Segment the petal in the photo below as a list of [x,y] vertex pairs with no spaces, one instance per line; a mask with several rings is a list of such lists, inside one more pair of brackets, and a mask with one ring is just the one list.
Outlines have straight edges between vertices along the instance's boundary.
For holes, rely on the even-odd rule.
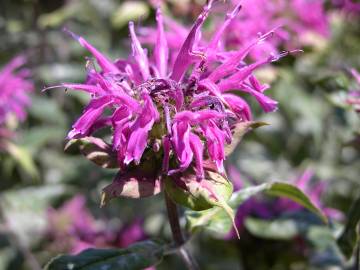
[[70,139],[78,137],[85,136],[89,135],[89,132],[91,128],[95,122],[101,115],[106,106],[107,106],[114,102],[110,96],[104,96],[99,98],[91,100],[87,107],[86,107],[84,112],[81,116],[75,123],[72,127],[74,128],[69,132],[68,137]]
[[118,73],[119,71],[117,67],[106,57],[101,53],[94,47],[83,38],[77,35],[66,29],[64,30],[80,43],[80,45],[87,49],[95,58],[97,61],[103,72],[114,73]]
[[154,50],[154,55],[156,63],[157,68],[161,77],[163,78],[167,76],[167,71],[168,59],[169,51],[165,34],[164,30],[163,19],[162,13],[160,8],[157,8],[156,18],[157,22],[157,38]]
[[198,180],[200,180],[204,179],[203,159],[203,152],[204,148],[202,143],[199,137],[193,133],[190,133],[190,146],[194,155],[196,166],[196,175]]
[[138,39],[134,29],[134,24],[133,22],[129,22],[129,29],[132,42],[132,47],[133,55],[135,59],[138,66],[140,72],[141,72],[143,80],[147,80],[150,76],[149,66],[148,59],[146,52],[142,47]]
[[213,0],[210,0],[201,13],[198,17],[189,33],[180,50],[176,58],[171,76],[171,80],[172,79],[176,81],[180,81],[190,64],[194,62],[194,58],[195,58],[193,53],[196,42],[199,35],[200,28],[206,19],[212,6]]
[[148,132],[152,129],[154,122],[159,119],[159,115],[156,109],[153,104],[151,99],[148,95],[144,95],[145,103],[142,112],[133,123],[130,128],[130,134],[129,139],[127,143],[127,146],[124,163],[128,165],[131,161],[135,160],[136,163],[139,163],[143,153],[147,145]]
[[180,169],[186,169],[190,164],[193,158],[193,153],[190,146],[190,125],[186,122],[177,122],[173,124],[172,129],[172,136],[171,138],[173,146],[174,151],[178,160],[180,164]]
[[231,109],[236,115],[240,120],[245,121],[250,121],[252,118],[251,111],[249,106],[245,100],[240,97],[236,95],[230,94],[223,94],[223,96],[226,101],[229,105]]

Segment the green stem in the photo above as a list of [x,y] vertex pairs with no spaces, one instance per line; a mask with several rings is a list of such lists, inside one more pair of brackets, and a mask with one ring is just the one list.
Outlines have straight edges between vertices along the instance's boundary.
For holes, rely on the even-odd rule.
[[179,217],[178,213],[177,206],[171,199],[167,194],[165,191],[165,199],[168,217],[174,241],[176,245],[179,249],[179,253],[187,267],[188,270],[199,270],[199,266],[197,264],[195,260],[189,252],[185,249],[184,245],[185,241],[182,234],[180,225],[179,221]]

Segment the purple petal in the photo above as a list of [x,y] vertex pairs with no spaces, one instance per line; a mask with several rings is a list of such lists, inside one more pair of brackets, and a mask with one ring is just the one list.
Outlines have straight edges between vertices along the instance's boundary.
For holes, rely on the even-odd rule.
[[195,48],[197,38],[199,34],[200,28],[206,19],[212,6],[213,0],[210,0],[204,8],[202,12],[198,17],[189,33],[180,50],[178,54],[173,67],[173,71],[170,78],[176,81],[180,81],[190,64],[194,62],[194,58],[197,58],[194,54],[194,46]]
[[145,80],[145,81],[150,77],[149,64],[147,55],[145,51],[142,47],[136,35],[134,28],[134,24],[133,22],[129,22],[129,29],[132,42],[132,45],[133,55],[135,59],[138,66],[140,72],[141,72],[143,80]]
[[89,135],[89,131],[95,122],[101,115],[106,106],[107,106],[113,103],[113,99],[109,96],[104,96],[99,98],[91,100],[81,117],[77,120],[73,126],[72,125],[73,129],[69,132],[68,137],[70,139],[78,137],[85,136]]
[[193,150],[195,160],[196,168],[196,174],[197,178],[199,181],[203,179],[204,179],[203,159],[203,152],[204,148],[202,143],[199,137],[193,133],[190,133],[190,145],[192,152]]
[[169,51],[165,34],[164,32],[163,19],[162,13],[160,8],[157,8],[156,18],[157,22],[157,39],[154,50],[154,55],[156,63],[157,68],[161,77],[163,78],[167,76],[167,71],[168,59]]
[[117,67],[108,59],[94,47],[83,38],[77,35],[66,29],[64,30],[68,33],[75,39],[80,43],[80,45],[87,49],[95,58],[97,61],[103,72],[112,73],[118,73],[119,71]]
[[133,123],[130,128],[130,136],[128,141],[127,146],[124,163],[128,165],[131,161],[135,160],[136,163],[139,163],[142,155],[147,145],[148,132],[152,129],[154,122],[159,119],[159,115],[156,108],[155,108],[151,99],[147,94],[144,94],[143,97],[145,101],[144,106],[142,112]]

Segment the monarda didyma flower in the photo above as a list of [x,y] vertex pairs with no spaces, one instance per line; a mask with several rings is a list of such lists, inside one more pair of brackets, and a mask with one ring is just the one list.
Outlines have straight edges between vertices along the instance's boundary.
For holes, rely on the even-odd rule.
[[27,68],[21,68],[25,63],[25,58],[22,56],[18,56],[13,59],[6,65],[1,69],[0,74],[0,137],[7,137],[11,135],[11,131],[7,128],[7,124],[11,118],[17,121],[21,121],[25,120],[26,116],[26,108],[30,103],[29,92],[33,91],[33,83],[28,79],[30,72]]
[[[68,147],[80,142],[83,153],[90,159],[104,167],[120,167],[120,171],[113,184],[105,188],[106,200],[117,196],[140,197],[148,196],[158,193],[162,186],[156,179],[171,176],[174,184],[184,190],[190,190],[189,182],[204,185],[210,197],[218,201],[216,193],[206,181],[209,177],[208,171],[224,175],[223,163],[226,157],[226,147],[231,146],[239,140],[233,137],[235,132],[243,133],[253,125],[250,107],[239,94],[248,94],[256,99],[265,112],[271,112],[277,110],[277,102],[266,96],[264,92],[269,87],[260,83],[253,75],[253,71],[262,66],[277,60],[290,52],[270,56],[251,64],[246,64],[244,60],[251,50],[272,36],[272,31],[248,42],[243,48],[225,52],[219,44],[222,35],[240,11],[241,6],[237,5],[214,34],[209,42],[201,40],[201,27],[208,16],[215,1],[209,1],[193,25],[182,44],[172,64],[169,57],[173,52],[168,47],[162,13],[158,8],[156,18],[157,23],[156,42],[151,50],[145,49],[140,42],[135,31],[133,22],[129,22],[132,50],[132,54],[126,59],[111,61],[83,38],[69,33],[85,48],[93,55],[102,70],[97,70],[94,65],[88,65],[88,77],[84,84],[64,83],[63,87],[88,92],[91,96],[91,100],[81,116],[75,123],[67,136],[71,140]],[[92,136],[98,129],[111,127],[112,139],[110,144]],[[191,170],[191,176],[183,178]]]
[[[268,39],[252,49],[249,55],[252,59],[258,60],[271,53],[277,53],[283,48],[289,50],[300,47],[298,45],[314,45],[321,38],[328,38],[330,34],[330,29],[324,0],[241,0],[242,10],[237,18],[231,21],[228,26],[221,39],[221,45],[228,49],[231,49],[245,46],[250,40],[271,30],[276,28],[276,34],[273,38]],[[178,39],[186,34],[186,28],[171,18],[165,17],[169,29],[166,33],[170,49],[178,50],[181,44]],[[227,5],[220,6],[214,11],[215,15],[212,22],[216,28],[222,18],[216,15],[222,15],[225,9],[230,5],[236,4],[240,2],[239,0],[227,1]],[[145,28],[143,31],[143,40],[150,43],[156,42],[153,34],[155,30],[151,28]],[[193,11],[192,5],[196,5],[188,3],[188,10]],[[208,38],[209,34],[206,30],[204,36]],[[167,1],[159,1],[165,4]]]
[[234,20],[230,25],[225,38],[225,45],[230,47],[235,46],[242,46],[246,43],[248,39],[255,36],[259,33],[264,33],[272,29],[278,28],[276,38],[269,40],[251,52],[251,56],[255,59],[259,59],[269,52],[275,52],[282,48],[292,49],[300,44],[305,45],[310,42],[311,44],[314,35],[319,37],[328,38],[330,33],[327,13],[326,13],[323,0],[248,0],[243,2],[243,11],[237,20]]

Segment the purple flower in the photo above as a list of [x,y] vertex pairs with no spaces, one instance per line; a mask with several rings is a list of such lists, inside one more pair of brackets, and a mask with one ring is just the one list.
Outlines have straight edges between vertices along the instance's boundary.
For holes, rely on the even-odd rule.
[[[249,54],[255,59],[260,59],[270,52],[277,52],[284,47],[291,50],[299,44],[303,44],[308,40],[309,34],[315,34],[327,38],[329,35],[329,27],[327,15],[324,8],[324,0],[279,0],[275,1],[263,0],[253,0],[249,1],[243,1],[243,9],[238,19],[232,21],[224,39],[226,47],[243,46],[250,39],[255,37],[261,33],[265,33],[272,29],[277,29],[275,37],[264,42]],[[237,0],[233,0],[232,3],[237,3]]]
[[[216,26],[219,25],[219,21],[225,12],[226,7],[238,5],[241,1],[242,9],[237,17],[227,21],[223,26],[226,30],[222,36],[218,45],[228,49],[232,49],[246,46],[250,40],[256,39],[260,35],[276,29],[274,38],[264,40],[251,50],[249,55],[252,59],[259,60],[264,58],[270,53],[279,53],[283,47],[289,50],[298,49],[299,44],[306,45],[311,45],[314,40],[314,34],[324,38],[328,38],[330,33],[328,18],[324,5],[325,0],[248,0],[244,1],[232,0],[227,5],[219,6],[215,9],[215,13],[221,16],[216,16],[214,20]],[[167,25],[166,37],[170,48],[174,50],[179,50],[180,46],[179,39],[185,38],[187,29],[175,21],[166,17]],[[142,32],[144,42],[153,44],[155,40],[154,36],[155,30],[151,28],[145,28]],[[192,13],[194,9],[189,4],[188,11]],[[205,32],[204,37],[212,36],[207,32]]]
[[108,222],[105,220],[96,220],[87,208],[85,199],[82,195],[78,195],[65,203],[62,207],[56,210],[54,209],[49,209],[48,216],[48,220],[49,236],[52,240],[52,248],[59,252],[68,252],[75,254],[80,252],[88,248],[114,247],[123,248],[131,244],[145,239],[146,235],[142,227],[142,223],[139,219],[115,230],[108,226]]
[[89,67],[87,81],[82,84],[65,83],[61,86],[77,90],[88,92],[92,98],[82,115],[75,123],[68,135],[69,139],[85,137],[91,135],[99,129],[108,126],[112,128],[112,146],[117,155],[119,166],[124,168],[132,164],[139,164],[147,154],[156,153],[161,156],[164,173],[170,175],[174,173],[184,171],[191,165],[195,166],[198,179],[204,178],[203,160],[210,159],[216,164],[219,171],[223,171],[223,164],[225,157],[224,146],[232,142],[232,129],[236,123],[252,120],[249,104],[239,95],[248,94],[256,99],[265,112],[276,111],[277,102],[266,96],[264,91],[269,87],[261,84],[253,75],[253,71],[262,66],[277,60],[289,52],[268,56],[251,64],[245,64],[245,57],[262,42],[272,36],[272,31],[246,43],[243,48],[227,51],[220,45],[221,37],[229,25],[236,17],[240,10],[240,4],[227,16],[224,22],[208,41],[201,39],[201,27],[208,16],[215,1],[209,1],[183,40],[181,35],[176,41],[181,44],[181,48],[173,50],[169,45],[165,27],[175,28],[173,21],[165,20],[159,8],[156,15],[157,27],[150,50],[143,47],[135,31],[134,24],[129,22],[132,53],[127,59],[111,61],[83,38],[70,33],[85,48],[93,55],[101,69],[97,70],[94,65]]
[[340,9],[344,11],[349,14],[351,14],[358,15],[360,12],[360,3],[356,3],[356,1],[348,0],[332,0],[332,3],[335,7]]
[[350,92],[346,100],[349,105],[352,105],[357,112],[360,112],[360,75],[355,69],[351,69],[351,73],[355,79],[357,83],[358,89],[352,90]]
[[26,109],[30,104],[29,92],[33,91],[34,86],[32,82],[28,79],[30,74],[30,70],[22,67],[26,61],[24,56],[18,56],[13,59],[6,65],[0,70],[0,136],[10,136],[10,131],[6,127],[6,123],[9,117],[15,117],[19,121],[24,121],[26,117]]

